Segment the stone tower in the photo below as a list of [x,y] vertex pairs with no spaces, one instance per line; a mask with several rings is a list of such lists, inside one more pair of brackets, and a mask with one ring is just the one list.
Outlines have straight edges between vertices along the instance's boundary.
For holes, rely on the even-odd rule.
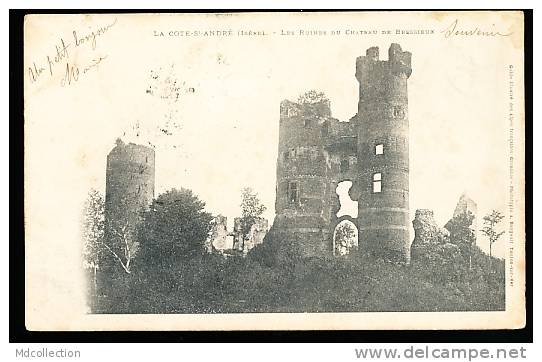
[[117,139],[117,144],[107,156],[106,183],[105,208],[106,238],[111,237],[111,230],[122,231],[123,227],[130,236],[135,230],[142,210],[150,205],[154,197],[155,165],[155,153],[152,148],[132,143],[126,144]]
[[[305,257],[333,255],[334,231],[338,224],[346,220],[355,224],[358,229],[358,249],[361,254],[408,262],[410,257],[409,220],[409,137],[407,82],[411,72],[411,53],[402,51],[398,44],[391,44],[387,61],[380,60],[378,47],[368,48],[366,55],[356,58],[356,77],[359,82],[358,112],[350,121],[342,122],[332,117],[329,100],[304,104],[283,100],[280,107],[279,144],[278,150],[275,219],[269,234],[278,241],[295,245],[295,249]],[[351,181],[352,185],[348,193],[351,199],[358,202],[358,215],[338,215],[340,201],[336,192],[337,186],[343,181]]]
[[411,73],[411,53],[402,50],[398,44],[392,44],[389,49],[387,62],[379,59],[379,48],[373,47],[368,49],[365,56],[358,57],[356,61],[356,77],[359,82],[359,100],[356,120],[358,124],[357,131],[358,172],[357,184],[359,192],[358,209],[359,248],[375,255],[409,262],[410,257],[409,220],[409,131],[407,81]]
[[278,148],[276,198],[275,207],[276,215],[272,230],[279,239],[294,243],[299,252],[306,256],[313,256],[326,254],[330,250],[326,238],[327,221],[325,217],[326,213],[326,199],[322,196],[328,194],[328,167],[323,151],[324,138],[322,132],[322,126],[330,114],[330,103],[325,101],[312,104],[301,104],[284,100],[280,106],[279,143]]

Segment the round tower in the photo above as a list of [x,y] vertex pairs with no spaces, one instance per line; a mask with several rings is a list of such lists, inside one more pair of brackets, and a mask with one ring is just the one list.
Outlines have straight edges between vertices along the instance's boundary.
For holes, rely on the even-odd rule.
[[328,227],[328,222],[324,221],[326,204],[324,196],[328,192],[327,167],[326,159],[323,150],[323,142],[322,125],[330,114],[330,106],[328,100],[309,104],[301,104],[284,100],[280,106],[280,116],[276,195],[275,209],[276,213],[272,231],[281,241],[294,244],[283,248],[291,248],[303,256],[319,256],[327,254],[331,251],[325,237]]
[[392,44],[389,49],[387,62],[379,60],[379,51],[377,47],[368,48],[365,56],[358,57],[356,61],[356,77],[359,81],[358,126],[358,173],[357,184],[359,193],[358,208],[359,250],[375,256],[408,262],[410,258],[409,217],[409,133],[407,81],[411,73],[411,53],[402,50],[398,44]]
[[125,230],[129,234],[133,233],[139,220],[141,211],[150,205],[154,197],[155,165],[155,153],[152,148],[132,143],[126,144],[117,139],[117,144],[107,156],[106,181],[105,210],[106,236]]

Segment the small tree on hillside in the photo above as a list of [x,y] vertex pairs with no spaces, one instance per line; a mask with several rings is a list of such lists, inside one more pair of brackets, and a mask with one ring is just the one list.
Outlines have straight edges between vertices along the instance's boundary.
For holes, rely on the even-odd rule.
[[256,222],[259,217],[265,212],[266,208],[261,202],[257,194],[250,187],[246,187],[242,189],[241,200],[241,224],[240,222],[242,237],[243,238],[242,245],[242,250],[244,250],[244,246],[245,242],[248,238],[250,231],[252,227]]
[[504,233],[504,231],[498,232],[496,231],[496,227],[501,221],[505,217],[502,213],[496,210],[492,210],[492,212],[483,218],[484,222],[484,226],[481,230],[482,233],[488,237],[489,243],[489,257],[490,255],[489,267],[491,271],[492,253],[492,246]]

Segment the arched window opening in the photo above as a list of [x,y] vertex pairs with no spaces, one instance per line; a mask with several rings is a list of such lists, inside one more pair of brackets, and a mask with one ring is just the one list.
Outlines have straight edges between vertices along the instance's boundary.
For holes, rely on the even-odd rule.
[[341,256],[349,254],[353,250],[357,249],[358,245],[358,230],[354,223],[348,220],[344,220],[335,227],[333,238],[333,256]]

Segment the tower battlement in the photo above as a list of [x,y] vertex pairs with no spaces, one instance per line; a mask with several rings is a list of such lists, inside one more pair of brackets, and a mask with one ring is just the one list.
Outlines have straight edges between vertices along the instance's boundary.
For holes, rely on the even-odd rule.
[[393,43],[388,50],[388,60],[379,60],[379,47],[371,47],[366,50],[366,55],[357,57],[356,62],[356,77],[360,83],[367,74],[365,74],[376,71],[385,75],[386,73],[395,75],[404,74],[407,78],[410,77],[412,71],[411,66],[411,53],[407,51],[403,51],[399,44]]
[[412,72],[411,65],[411,58],[412,54],[407,51],[402,51],[401,46],[395,43],[390,46],[388,53],[389,63],[392,73],[396,74],[400,73],[404,73],[408,79]]

